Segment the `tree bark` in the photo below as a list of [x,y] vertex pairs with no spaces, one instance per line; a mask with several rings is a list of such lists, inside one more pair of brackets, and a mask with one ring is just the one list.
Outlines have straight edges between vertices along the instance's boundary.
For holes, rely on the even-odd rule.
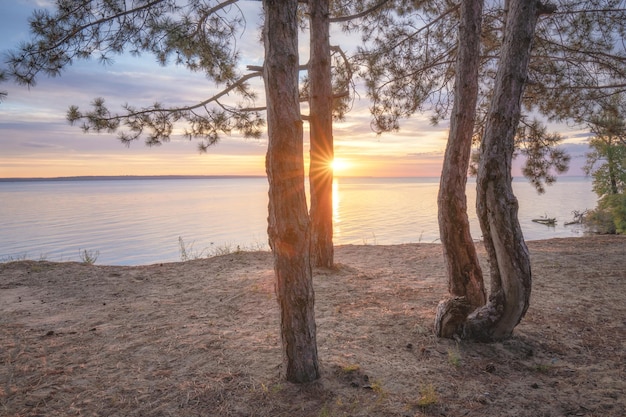
[[610,132],[607,139],[606,150],[608,169],[608,173],[610,185],[610,194],[615,195],[619,193],[618,184],[617,185],[618,169],[617,167],[618,163],[618,156],[614,150],[615,148],[615,144],[613,138],[613,134]]
[[486,298],[482,272],[472,237],[467,212],[466,187],[477,101],[480,57],[480,42],[483,0],[469,0],[461,2],[461,17],[455,81],[455,97],[447,146],[443,164],[438,197],[438,219],[444,258],[446,265],[450,298],[441,302],[438,308],[435,323],[435,333],[441,337],[449,337],[456,334],[470,312],[485,304]]
[[280,307],[280,318],[284,373],[287,380],[298,383],[311,381],[320,377],[316,341],[316,328],[314,314],[314,296],[310,258],[310,227],[306,201],[304,181],[303,128],[298,96],[298,55],[297,0],[264,0],[265,19],[264,34],[265,53],[264,76],[267,104],[268,135],[269,139],[266,163],[269,186],[269,205],[268,228],[269,241],[273,252],[277,299]]
[[485,131],[480,150],[480,160],[477,179],[477,211],[491,268],[491,294],[487,304],[470,315],[463,329],[463,337],[484,341],[500,340],[509,337],[526,312],[529,304],[532,280],[529,254],[518,219],[518,202],[512,190],[511,164],[514,147],[515,132],[519,122],[521,109],[521,100],[526,80],[534,33],[539,14],[545,9],[538,1],[509,0],[502,54],[497,72],[492,101],[488,113]]
[[310,215],[312,224],[311,233],[311,261],[314,266],[325,267],[332,267],[334,262],[332,189],[333,177],[332,163],[334,156],[332,125],[332,113],[333,97],[331,71],[331,55],[329,37],[330,24],[329,15],[329,0],[309,0],[310,22],[310,38],[309,85],[310,125],[310,170],[309,174],[311,202]]

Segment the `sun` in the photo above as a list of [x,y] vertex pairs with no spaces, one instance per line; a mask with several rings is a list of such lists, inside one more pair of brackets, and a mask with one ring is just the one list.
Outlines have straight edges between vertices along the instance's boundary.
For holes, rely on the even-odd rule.
[[343,173],[348,170],[351,166],[350,162],[344,159],[340,158],[334,158],[333,162],[332,160],[330,164],[330,165],[332,169],[335,174],[339,173]]

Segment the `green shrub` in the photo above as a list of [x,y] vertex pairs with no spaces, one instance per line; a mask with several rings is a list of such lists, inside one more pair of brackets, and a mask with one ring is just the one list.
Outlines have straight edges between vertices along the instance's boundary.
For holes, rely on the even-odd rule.
[[585,219],[585,223],[593,232],[603,234],[626,234],[626,194],[613,194],[607,195],[601,198],[596,209],[588,213]]

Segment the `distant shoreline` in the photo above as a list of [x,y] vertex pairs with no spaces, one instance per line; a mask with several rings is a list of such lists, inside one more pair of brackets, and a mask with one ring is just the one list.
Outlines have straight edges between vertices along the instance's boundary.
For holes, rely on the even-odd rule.
[[265,176],[255,175],[151,175],[121,175],[117,176],[80,176],[58,177],[50,177],[0,178],[0,182],[32,182],[36,181],[40,182],[47,181],[95,181],[118,180],[159,180],[202,179],[237,179],[260,178],[266,178]]
[[[0,183],[15,182],[57,182],[88,181],[149,180],[179,180],[202,179],[253,179],[268,178],[264,175],[113,175],[111,176],[78,176],[56,177],[14,177],[0,178]],[[418,178],[424,180],[434,180],[439,181],[440,177],[427,176],[405,177],[386,177],[364,176],[337,176],[334,178],[343,179],[399,179],[403,178],[408,179]],[[571,179],[577,180],[584,179],[591,181],[590,177],[575,175],[563,175],[558,177],[557,181]],[[514,182],[529,181],[525,178],[520,176],[512,178]],[[474,183],[475,177],[468,177],[468,183]]]

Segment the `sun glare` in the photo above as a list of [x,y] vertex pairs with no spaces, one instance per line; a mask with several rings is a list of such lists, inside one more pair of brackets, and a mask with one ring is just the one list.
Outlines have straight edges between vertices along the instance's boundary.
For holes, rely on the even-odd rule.
[[351,164],[347,161],[344,159],[339,158],[335,158],[331,163],[331,166],[333,170],[334,174],[338,174],[343,173],[349,169]]

